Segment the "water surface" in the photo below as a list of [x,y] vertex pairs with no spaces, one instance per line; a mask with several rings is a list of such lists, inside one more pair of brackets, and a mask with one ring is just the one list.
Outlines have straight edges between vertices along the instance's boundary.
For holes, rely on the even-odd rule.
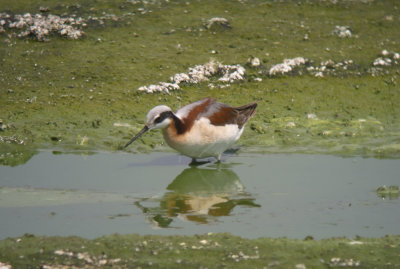
[[398,160],[366,158],[345,158],[323,155],[243,154],[226,157],[222,164],[207,164],[196,167],[189,167],[190,159],[173,153],[132,154],[122,153],[98,153],[93,155],[71,154],[54,154],[48,151],[42,151],[25,164],[16,167],[0,166],[0,239],[30,233],[40,235],[77,235],[88,238],[115,233],[164,234],[189,234],[213,232],[227,232],[249,238],[286,236],[292,238],[303,238],[309,235],[318,238],[337,236],[363,236],[374,237],[400,233],[400,200],[395,197],[381,197],[374,191],[381,185],[400,185],[400,169]]

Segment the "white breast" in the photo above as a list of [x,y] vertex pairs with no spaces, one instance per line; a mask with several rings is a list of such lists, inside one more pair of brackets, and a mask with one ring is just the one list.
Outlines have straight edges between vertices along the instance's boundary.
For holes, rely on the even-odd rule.
[[163,132],[166,142],[173,148],[185,155],[195,158],[215,157],[219,159],[221,154],[239,139],[244,129],[239,129],[236,124],[229,124],[222,126],[213,126],[207,118],[201,118],[195,121],[193,126],[188,133],[180,135],[174,135],[171,131],[167,129]]

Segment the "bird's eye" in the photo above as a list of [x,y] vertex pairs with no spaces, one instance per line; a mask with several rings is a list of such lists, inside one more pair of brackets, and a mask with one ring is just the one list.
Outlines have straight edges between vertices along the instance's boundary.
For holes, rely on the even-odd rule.
[[161,114],[154,118],[153,122],[155,123],[153,124],[158,124],[162,122],[167,118],[171,117],[172,113],[169,111],[165,111],[167,112],[162,112]]
[[156,124],[161,123],[163,119],[159,116],[160,117],[155,118],[154,123]]

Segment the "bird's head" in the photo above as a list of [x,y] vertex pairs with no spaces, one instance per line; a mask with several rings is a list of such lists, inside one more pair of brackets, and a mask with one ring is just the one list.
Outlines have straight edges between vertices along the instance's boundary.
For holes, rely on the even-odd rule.
[[124,147],[125,148],[127,147],[143,134],[149,130],[154,129],[162,129],[168,127],[171,122],[173,114],[172,110],[167,106],[163,105],[160,105],[155,107],[148,112],[146,119],[146,123],[143,129],[128,142]]

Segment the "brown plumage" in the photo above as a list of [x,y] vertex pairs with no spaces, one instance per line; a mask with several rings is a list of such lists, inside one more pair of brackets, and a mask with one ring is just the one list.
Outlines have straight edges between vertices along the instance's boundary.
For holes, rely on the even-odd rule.
[[242,134],[244,125],[255,113],[257,103],[252,103],[238,107],[234,107],[218,102],[214,99],[208,97],[187,105],[181,108],[174,114],[168,106],[158,106],[154,108],[148,113],[146,124],[142,131],[128,142],[125,147],[129,145],[141,135],[148,130],[158,128],[163,129],[163,134],[168,145],[185,155],[195,158],[215,157],[220,160],[221,154],[235,142]]
[[236,108],[227,106],[222,107],[219,111],[210,116],[209,117],[211,124],[218,126],[229,124],[237,124],[240,130],[244,125],[255,113],[256,108],[258,103],[252,103],[242,106]]
[[208,97],[194,103],[188,105],[178,110],[176,114],[179,115],[179,111],[183,110],[187,108],[191,110],[188,114],[183,117],[181,117],[182,125],[178,120],[174,119],[175,126],[178,134],[183,134],[191,129],[195,121],[203,117],[210,119],[210,123],[216,126],[223,126],[227,124],[237,124],[240,130],[244,125],[255,113],[257,103],[252,103],[235,108],[225,104],[216,102],[216,100]]

